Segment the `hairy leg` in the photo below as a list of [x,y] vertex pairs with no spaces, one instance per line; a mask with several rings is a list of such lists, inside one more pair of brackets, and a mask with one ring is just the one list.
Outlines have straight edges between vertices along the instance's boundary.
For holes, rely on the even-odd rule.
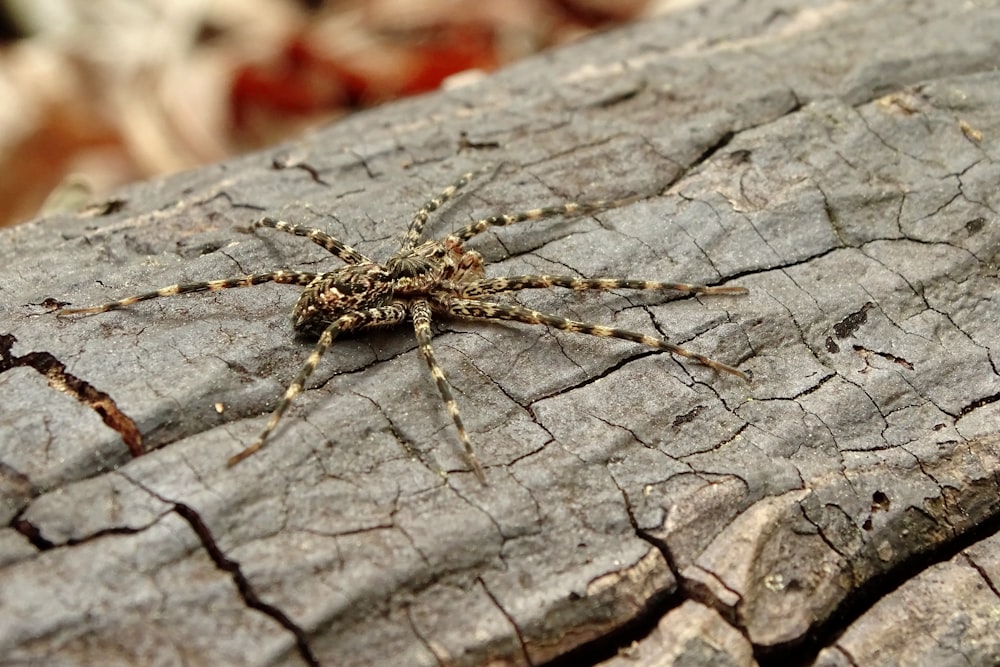
[[58,316],[85,313],[99,313],[122,309],[142,301],[194,292],[209,292],[232,288],[253,286],[270,282],[305,286],[317,278],[318,274],[280,270],[278,271],[247,275],[242,277],[203,282],[176,284],[153,291],[128,297],[115,301],[91,307],[62,309],[55,312]]
[[586,202],[573,202],[552,206],[533,209],[511,214],[497,214],[469,224],[446,237],[446,244],[461,244],[492,227],[502,227],[525,221],[535,220],[562,215],[582,215],[602,211],[620,206],[634,200],[631,198],[613,200],[597,200]]
[[429,215],[453,197],[456,193],[467,185],[472,179],[493,169],[491,165],[476,171],[465,173],[440,193],[426,202],[415,215],[410,224],[403,242],[401,249],[410,249],[416,247],[420,242]]
[[636,332],[570,320],[565,318],[544,314],[518,305],[502,304],[462,299],[452,299],[448,306],[451,315],[468,319],[505,320],[533,324],[541,324],[566,331],[604,337],[624,339],[692,359],[715,370],[722,371],[735,375],[745,380],[750,379],[744,372],[700,354],[690,351],[659,338]]
[[748,293],[745,288],[737,286],[709,286],[652,281],[609,278],[584,278],[542,275],[524,275],[504,278],[482,279],[459,285],[461,297],[476,298],[486,295],[525,289],[538,288],[561,287],[576,290],[600,290],[604,291],[620,289],[679,291],[697,294],[716,295],[739,295]]
[[431,343],[432,334],[431,329],[431,309],[426,301],[421,300],[414,303],[411,308],[411,314],[420,351],[429,368],[448,411],[453,420],[464,448],[466,459],[481,483],[486,484],[485,473],[475,454],[448,381],[434,354]]
[[276,407],[272,412],[265,427],[255,442],[228,460],[228,465],[233,466],[256,452],[265,446],[268,438],[293,400],[302,390],[306,382],[315,369],[322,357],[331,346],[337,336],[342,332],[368,327],[393,325],[403,321],[406,317],[407,312],[404,306],[399,304],[390,305],[348,313],[341,316],[324,330],[313,350],[296,377],[286,390]]
[[324,248],[348,264],[370,263],[372,261],[353,248],[345,244],[323,231],[318,229],[305,227],[268,217],[256,221],[249,229],[251,232],[261,227],[267,227],[295,235],[305,237]]

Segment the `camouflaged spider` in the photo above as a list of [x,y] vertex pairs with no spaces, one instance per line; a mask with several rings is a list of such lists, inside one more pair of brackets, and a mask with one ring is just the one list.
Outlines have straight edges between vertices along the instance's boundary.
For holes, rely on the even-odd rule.
[[602,200],[568,203],[510,214],[497,214],[469,224],[439,240],[421,241],[428,216],[451,198],[473,178],[489,170],[466,173],[417,210],[398,252],[381,265],[321,230],[302,227],[268,217],[253,223],[250,232],[264,226],[307,238],[343,260],[348,266],[323,274],[281,270],[207,282],[178,284],[93,307],[62,309],[57,314],[99,313],[124,308],[141,301],[187,293],[250,286],[270,282],[304,286],[293,313],[293,327],[319,337],[311,354],[271,414],[258,440],[227,461],[232,466],[264,447],[280,419],[337,336],[343,332],[412,321],[419,348],[456,427],[466,459],[479,480],[485,483],[485,474],[475,454],[447,379],[433,353],[431,323],[433,315],[476,320],[502,320],[544,325],[566,331],[628,340],[692,359],[711,368],[747,379],[743,371],[646,334],[575,321],[543,313],[515,304],[494,302],[483,297],[525,289],[559,287],[577,290],[670,290],[698,294],[746,294],[745,288],[734,286],[707,286],[639,280],[538,275],[486,278],[481,254],[464,248],[462,244],[490,228],[560,215],[587,214],[622,205],[629,200]]

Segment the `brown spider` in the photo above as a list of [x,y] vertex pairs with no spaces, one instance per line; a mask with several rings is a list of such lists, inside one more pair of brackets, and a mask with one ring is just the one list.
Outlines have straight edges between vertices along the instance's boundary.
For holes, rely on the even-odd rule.
[[467,319],[502,320],[545,325],[566,331],[628,340],[692,359],[711,368],[747,379],[743,371],[646,334],[575,321],[543,313],[515,304],[494,302],[484,297],[523,289],[561,287],[576,290],[671,290],[699,294],[745,294],[747,289],[736,286],[707,286],[628,279],[525,275],[503,278],[486,278],[481,254],[464,248],[462,244],[490,228],[565,214],[588,214],[621,205],[629,200],[602,200],[568,203],[510,214],[496,214],[469,224],[439,241],[421,241],[428,215],[437,209],[484,170],[465,174],[421,207],[411,222],[399,251],[382,265],[320,230],[301,227],[268,217],[255,222],[248,231],[268,227],[307,238],[343,260],[348,266],[323,274],[281,270],[213,281],[174,285],[93,307],[62,309],[57,314],[99,313],[124,308],[141,301],[187,293],[250,286],[270,282],[305,286],[293,312],[293,327],[319,337],[314,349],[268,419],[267,423],[257,440],[227,461],[232,466],[261,449],[285,412],[336,337],[343,332],[412,321],[420,352],[428,365],[464,447],[465,458],[480,481],[485,483],[485,474],[475,454],[447,379],[432,350],[431,316],[450,316]]

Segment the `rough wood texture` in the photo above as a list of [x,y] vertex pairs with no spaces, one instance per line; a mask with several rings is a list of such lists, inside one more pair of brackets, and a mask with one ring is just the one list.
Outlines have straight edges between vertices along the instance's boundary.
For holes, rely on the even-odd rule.
[[[2,340],[0,596],[0,655],[6,663],[87,664],[597,664],[627,665],[993,663],[1000,659],[998,545],[1000,284],[1000,141],[1000,2],[787,2],[709,2],[531,60],[479,83],[356,116],[287,146],[124,191],[119,200],[80,216],[44,219],[2,232],[0,289],[10,336]],[[269,448],[231,470],[224,461],[251,440],[311,345],[291,338],[288,318],[296,290],[275,285],[145,303],[127,311],[74,319],[55,319],[46,298],[85,305],[184,280],[212,279],[285,266],[318,270],[336,264],[303,239],[234,231],[265,213],[319,226],[379,257],[388,256],[420,202],[469,167],[502,162],[505,168],[436,217],[431,229],[445,232],[475,216],[571,199],[641,195],[632,205],[583,219],[525,224],[476,240],[497,275],[538,271],[745,284],[751,296],[697,299],[539,292],[522,298],[540,309],[666,335],[754,374],[749,385],[629,344],[551,334],[539,328],[445,324],[436,340],[490,481],[484,489],[464,467],[452,428],[408,332],[400,330],[337,343]]]

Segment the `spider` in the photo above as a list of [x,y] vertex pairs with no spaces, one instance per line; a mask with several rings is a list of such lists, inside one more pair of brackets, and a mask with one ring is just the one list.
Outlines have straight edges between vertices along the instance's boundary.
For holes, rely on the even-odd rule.
[[472,320],[501,320],[544,325],[565,331],[627,340],[689,358],[715,370],[726,372],[747,380],[747,375],[738,369],[651,335],[548,315],[513,303],[494,302],[490,297],[520,290],[557,287],[575,290],[667,290],[710,295],[744,295],[748,290],[738,286],[709,286],[630,279],[535,275],[487,278],[482,257],[477,251],[465,249],[464,243],[491,228],[562,215],[585,215],[631,202],[627,199],[572,202],[509,214],[496,214],[471,223],[439,240],[422,240],[428,217],[486,169],[466,173],[428,201],[415,213],[398,251],[384,263],[378,263],[321,230],[308,228],[265,216],[251,225],[248,232],[264,227],[307,238],[345,262],[346,266],[324,274],[279,270],[219,280],[173,285],[93,307],[60,309],[57,316],[120,310],[141,301],[193,292],[209,292],[272,282],[304,287],[292,314],[293,329],[319,337],[314,348],[272,412],[257,440],[227,461],[232,467],[264,447],[278,423],[338,335],[356,330],[396,325],[410,319],[420,351],[455,426],[468,465],[483,484],[487,480],[473,448],[448,381],[433,352],[431,322],[434,317],[453,317]]

